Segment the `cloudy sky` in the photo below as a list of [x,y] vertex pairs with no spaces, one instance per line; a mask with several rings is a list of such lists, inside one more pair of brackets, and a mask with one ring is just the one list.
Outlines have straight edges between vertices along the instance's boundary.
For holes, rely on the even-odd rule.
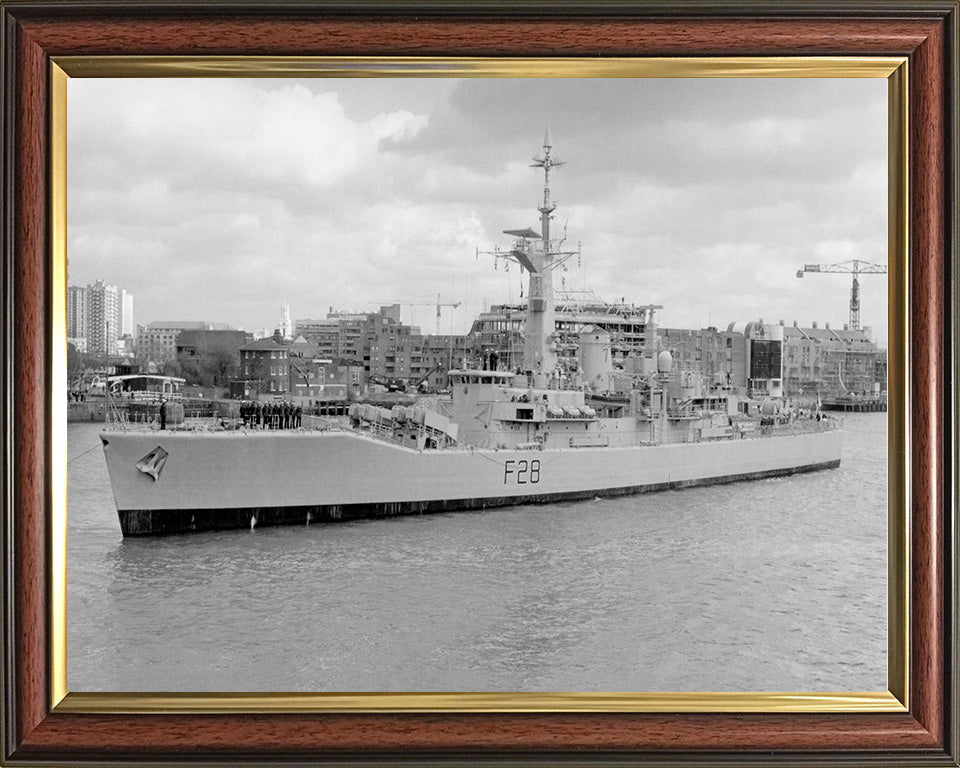
[[[556,233],[567,227],[567,245],[582,244],[582,260],[562,275],[568,289],[591,290],[603,298],[662,304],[661,324],[672,327],[702,327],[761,317],[767,321],[847,322],[850,276],[794,276],[804,262],[834,263],[853,258],[886,264],[886,82],[882,80],[396,79],[214,80],[69,80],[68,95],[68,261],[71,286],[102,279],[134,293],[136,323],[165,319],[220,321],[249,330],[274,329],[284,300],[295,318],[320,318],[330,309],[373,310],[381,303],[404,302],[403,319],[434,331],[435,309],[410,305],[442,298],[463,305],[443,311],[442,332],[464,332],[483,305],[519,299],[520,277],[515,265],[508,272],[477,251],[511,244],[503,229],[539,226],[537,205],[542,195],[542,172],[528,167],[550,123],[555,154],[567,162],[552,179]],[[862,321],[886,340],[886,277],[869,275],[862,280]]]

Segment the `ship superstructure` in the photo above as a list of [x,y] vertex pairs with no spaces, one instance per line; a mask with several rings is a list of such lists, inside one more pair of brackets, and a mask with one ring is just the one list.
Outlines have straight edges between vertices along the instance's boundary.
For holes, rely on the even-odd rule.
[[[645,350],[655,349],[657,345],[657,324],[655,312],[663,307],[655,304],[637,305],[624,301],[616,302],[605,301],[591,291],[555,289],[555,342],[560,369],[567,371],[575,370],[579,366],[580,332],[588,327],[609,333],[612,354],[615,362],[626,357],[642,355]],[[480,360],[496,359],[500,366],[511,369],[521,368],[523,360],[523,337],[526,313],[526,303],[494,304],[474,321],[469,335],[473,342]]]
[[[558,332],[553,273],[580,250],[563,250],[564,238],[551,239],[550,171],[559,166],[549,132],[532,165],[545,173],[539,232],[531,229],[504,230],[513,240],[511,247],[493,253],[518,265],[529,276],[521,360],[515,367],[488,356],[483,369],[450,370],[451,399],[425,399],[410,407],[350,406],[348,424],[323,422],[306,429],[267,431],[249,429],[191,431],[111,430],[101,435],[124,535],[168,533],[489,507],[613,495],[789,474],[838,466],[841,454],[841,433],[832,419],[784,410],[776,399],[754,400],[734,394],[722,379],[706,380],[694,371],[675,371],[670,352],[657,349],[648,330],[645,342],[625,349],[601,323],[576,328],[576,362],[565,352],[571,340]],[[653,307],[645,307],[642,317],[653,328]]]

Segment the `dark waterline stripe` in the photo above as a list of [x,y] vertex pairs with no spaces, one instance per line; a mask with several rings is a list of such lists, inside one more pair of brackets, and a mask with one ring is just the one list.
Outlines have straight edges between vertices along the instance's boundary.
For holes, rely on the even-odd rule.
[[146,536],[247,528],[254,526],[302,525],[315,523],[482,509],[529,504],[539,504],[595,498],[625,496],[667,490],[770,478],[837,468],[841,461],[836,460],[788,468],[646,485],[519,496],[365,503],[338,505],[303,505],[299,506],[158,510],[118,510],[123,536]]

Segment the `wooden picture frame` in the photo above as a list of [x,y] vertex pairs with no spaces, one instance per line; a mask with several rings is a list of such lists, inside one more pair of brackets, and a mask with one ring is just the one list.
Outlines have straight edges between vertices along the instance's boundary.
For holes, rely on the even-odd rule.
[[[0,2],[2,27],[3,169],[4,599],[3,762],[11,764],[187,762],[408,763],[606,764],[903,764],[958,765],[956,438],[957,248],[957,2],[734,3],[717,6],[697,3],[462,3],[413,4],[318,2],[282,5],[252,2]],[[108,709],[61,703],[52,656],[60,618],[50,605],[63,555],[50,545],[57,518],[58,459],[51,369],[58,365],[51,340],[57,299],[50,255],[63,229],[50,218],[57,187],[50,178],[65,137],[50,129],[61,83],[56,74],[58,57],[142,56],[364,56],[517,57],[866,56],[907,58],[907,183],[909,336],[905,409],[910,417],[907,494],[909,579],[902,602],[909,637],[903,708],[835,712],[764,711],[672,705],[667,697],[649,710],[525,708],[519,711],[477,706],[474,711],[365,708],[355,700],[340,712],[265,706],[263,697],[251,696],[228,707],[204,706],[167,711],[128,700]]]

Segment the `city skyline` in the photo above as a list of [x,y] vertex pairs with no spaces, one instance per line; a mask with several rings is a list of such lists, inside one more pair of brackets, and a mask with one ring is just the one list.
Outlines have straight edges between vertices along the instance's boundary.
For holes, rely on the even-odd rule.
[[133,313],[134,295],[125,289],[99,278],[86,285],[67,285],[66,331],[68,341],[79,346],[79,351],[99,354],[108,351],[112,354],[118,351],[117,341],[126,336],[134,339],[136,332]]
[[[550,122],[555,153],[569,162],[552,177],[552,195],[558,204],[554,232],[567,229],[570,244],[582,243],[583,263],[562,276],[567,288],[592,290],[605,300],[663,304],[661,326],[701,328],[761,317],[767,322],[844,325],[851,283],[848,275],[794,277],[803,263],[832,263],[854,258],[886,262],[886,82],[879,80],[582,81],[377,79],[284,81],[137,81],[83,80],[70,81],[68,254],[71,284],[107,274],[137,295],[139,316],[146,320],[208,318],[252,331],[277,327],[282,303],[290,304],[292,320],[324,317],[328,310],[374,311],[382,304],[402,303],[403,321],[434,333],[435,309],[425,305],[438,294],[461,307],[443,310],[442,333],[464,333],[484,305],[520,301],[520,275],[475,252],[511,245],[502,230],[536,225],[542,178],[529,164]],[[882,344],[886,342],[886,279],[869,275],[861,281],[863,322]]]

